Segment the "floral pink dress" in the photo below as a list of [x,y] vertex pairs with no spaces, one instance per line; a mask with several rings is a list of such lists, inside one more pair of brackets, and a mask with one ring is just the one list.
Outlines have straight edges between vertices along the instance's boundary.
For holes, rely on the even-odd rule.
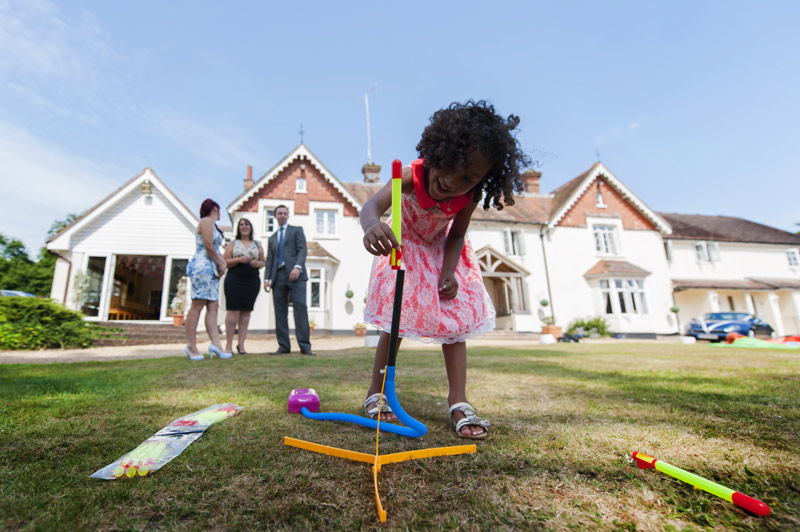
[[[496,313],[483,281],[479,264],[472,246],[466,238],[455,272],[459,286],[456,297],[450,300],[440,300],[438,284],[444,257],[445,242],[454,216],[472,200],[466,195],[455,198],[447,202],[437,202],[429,196],[425,187],[423,160],[416,160],[411,165],[415,192],[402,195],[402,237],[403,249],[402,262],[405,272],[402,309],[398,336],[430,343],[451,343],[460,342],[494,329]],[[364,321],[388,332],[391,327],[396,272],[391,269],[388,256],[377,256],[374,260],[371,272]]]

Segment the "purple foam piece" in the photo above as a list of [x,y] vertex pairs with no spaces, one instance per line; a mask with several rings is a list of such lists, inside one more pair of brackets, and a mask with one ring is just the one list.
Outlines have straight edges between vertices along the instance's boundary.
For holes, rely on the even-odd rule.
[[319,412],[320,408],[320,401],[315,389],[301,388],[290,391],[288,399],[288,413],[300,413],[303,407],[307,407],[310,412]]

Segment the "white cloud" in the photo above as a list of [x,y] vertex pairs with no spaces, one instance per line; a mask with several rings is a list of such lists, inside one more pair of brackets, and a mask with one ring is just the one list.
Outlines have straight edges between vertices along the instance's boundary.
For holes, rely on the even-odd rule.
[[0,233],[23,241],[30,254],[34,257],[43,244],[48,230],[53,222],[65,218],[68,213],[79,214],[94,205],[118,187],[120,183],[132,176],[111,164],[93,162],[65,153],[55,146],[50,145],[23,129],[7,123],[0,122],[0,160],[4,162],[0,168],[0,184],[3,200],[0,204]]
[[253,143],[251,133],[230,125],[220,124],[211,125],[199,118],[187,116],[171,111],[150,109],[143,113],[146,126],[165,141],[172,145],[180,147],[196,156],[204,159],[211,163],[223,166],[238,165],[243,161],[251,161],[258,160],[258,156],[244,145]]

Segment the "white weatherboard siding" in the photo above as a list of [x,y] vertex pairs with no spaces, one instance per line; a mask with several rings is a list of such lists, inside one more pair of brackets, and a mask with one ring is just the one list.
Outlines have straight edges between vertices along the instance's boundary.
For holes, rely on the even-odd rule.
[[[188,259],[193,255],[195,247],[195,233],[197,221],[164,185],[152,171],[148,168],[73,223],[47,244],[47,248],[58,253],[71,262],[71,267],[63,258],[57,261],[51,296],[71,308],[77,308],[74,293],[75,276],[86,271],[89,257],[101,257],[105,259],[105,268],[98,316],[92,319],[104,319],[108,311],[113,287],[116,258],[121,255],[140,255],[164,257],[167,273],[172,259]],[[144,278],[137,284],[136,292],[140,295],[162,290],[161,312],[160,319],[167,319],[166,302],[168,287],[156,278]],[[149,194],[145,194],[141,184],[146,181],[150,183]],[[164,275],[164,281],[168,281],[168,275]]]

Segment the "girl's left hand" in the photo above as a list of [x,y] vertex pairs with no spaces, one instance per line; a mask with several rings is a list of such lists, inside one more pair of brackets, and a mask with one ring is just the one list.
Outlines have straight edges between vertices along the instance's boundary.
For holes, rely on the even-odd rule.
[[438,290],[440,298],[446,300],[452,299],[456,296],[458,289],[458,283],[453,274],[448,274],[442,273],[439,280]]

